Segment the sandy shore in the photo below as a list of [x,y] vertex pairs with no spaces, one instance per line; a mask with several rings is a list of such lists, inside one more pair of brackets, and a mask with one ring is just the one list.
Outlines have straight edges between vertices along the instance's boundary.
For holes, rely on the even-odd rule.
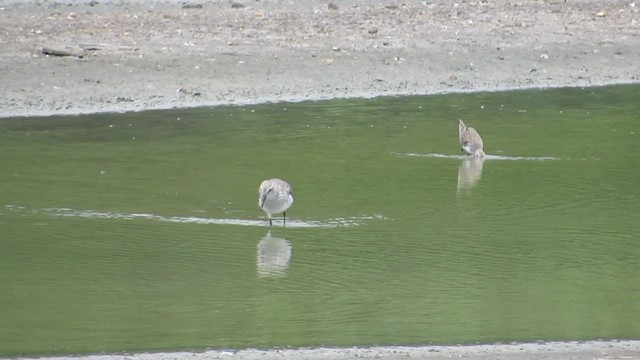
[[98,355],[66,357],[45,357],[40,360],[60,360],[64,359],[75,360],[207,360],[222,359],[245,360],[294,359],[315,360],[370,359],[418,359],[433,360],[456,359],[479,360],[507,360],[511,359],[526,360],[542,359],[553,360],[587,360],[640,359],[640,341],[616,341],[612,342],[596,341],[587,342],[557,342],[526,344],[492,345],[446,346],[402,347],[395,346],[387,347],[357,348],[325,348],[309,349],[259,350],[251,349],[236,351],[210,351],[198,353],[185,352],[165,353],[154,353],[107,355]]
[[333,98],[512,89],[538,87],[583,86],[640,82],[640,5],[630,0],[516,0],[431,0],[427,1],[313,0],[290,1],[280,0],[190,0],[180,1],[102,0],[22,1],[0,1],[0,117],[121,111]]

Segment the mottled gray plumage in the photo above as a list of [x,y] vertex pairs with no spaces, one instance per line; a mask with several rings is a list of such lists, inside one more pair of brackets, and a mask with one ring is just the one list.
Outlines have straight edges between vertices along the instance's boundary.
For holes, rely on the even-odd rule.
[[262,182],[259,188],[258,204],[261,209],[266,212],[269,219],[269,225],[272,226],[272,215],[274,214],[283,213],[283,227],[286,222],[286,211],[292,204],[294,200],[293,195],[293,191],[291,185],[282,179],[273,178]]
[[483,142],[480,136],[476,130],[471,127],[467,127],[461,119],[459,119],[459,139],[460,145],[463,151],[468,154],[474,157],[484,157],[485,155],[483,148]]

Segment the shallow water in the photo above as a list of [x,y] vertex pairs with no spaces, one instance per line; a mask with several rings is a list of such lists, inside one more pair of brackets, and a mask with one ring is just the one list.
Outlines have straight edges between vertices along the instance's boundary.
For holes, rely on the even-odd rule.
[[[617,86],[592,89],[566,89],[364,100],[347,100],[69,117],[0,120],[0,325],[0,355],[75,354],[91,352],[152,351],[181,349],[459,343],[581,339],[640,338],[640,208],[638,144],[639,87]],[[284,229],[279,217],[270,231],[266,217],[257,207],[257,187],[264,178],[283,177],[293,185],[296,197]],[[457,139],[457,118],[462,118],[482,134],[489,156],[485,160],[461,157]]]

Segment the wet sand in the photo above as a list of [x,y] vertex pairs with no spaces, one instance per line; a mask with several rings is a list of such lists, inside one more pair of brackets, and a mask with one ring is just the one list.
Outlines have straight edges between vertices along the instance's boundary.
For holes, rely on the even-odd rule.
[[546,87],[585,86],[640,82],[640,7],[631,0],[545,0],[402,1],[390,0],[318,1],[250,0],[176,1],[106,0],[28,1],[0,0],[0,117],[130,111],[184,107],[390,95],[425,94]]
[[[277,1],[115,1],[8,1],[0,1],[0,117],[135,111],[172,108],[287,101],[502,90],[545,87],[588,86],[640,82],[640,5],[630,0],[468,1],[435,0],[431,1]],[[640,341],[597,341],[494,345],[350,348],[337,349],[253,350],[72,357],[81,360],[168,359],[295,359],[410,358],[433,359],[640,359]]]

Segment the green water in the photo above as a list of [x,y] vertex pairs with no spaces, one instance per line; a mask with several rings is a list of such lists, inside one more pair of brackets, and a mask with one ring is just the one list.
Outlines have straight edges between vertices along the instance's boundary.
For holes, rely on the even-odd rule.
[[[1,356],[218,348],[438,344],[545,340],[640,339],[640,161],[638,157],[640,100],[638,85],[587,89],[566,89],[364,100],[347,100],[69,117],[0,119],[0,352]],[[281,176],[293,185],[296,198],[284,229],[279,218],[269,233],[265,214],[257,207],[257,187],[263,179]],[[490,158],[481,163],[461,159],[457,140],[457,118],[479,130]]]

